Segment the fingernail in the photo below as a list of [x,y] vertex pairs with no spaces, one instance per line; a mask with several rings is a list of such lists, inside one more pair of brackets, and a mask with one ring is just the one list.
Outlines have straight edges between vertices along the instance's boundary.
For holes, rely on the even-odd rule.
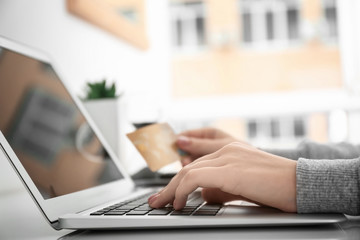
[[178,210],[182,209],[181,208],[179,203],[180,202],[175,199],[173,203],[173,205],[174,209]]
[[156,193],[152,195],[148,198],[148,202],[149,202],[157,195],[159,194],[157,193]]
[[186,145],[190,144],[190,138],[189,138],[185,136],[179,136],[177,139],[177,143],[182,146],[186,146]]
[[150,197],[148,202],[149,204],[150,205],[151,205],[156,201],[160,194],[156,194]]

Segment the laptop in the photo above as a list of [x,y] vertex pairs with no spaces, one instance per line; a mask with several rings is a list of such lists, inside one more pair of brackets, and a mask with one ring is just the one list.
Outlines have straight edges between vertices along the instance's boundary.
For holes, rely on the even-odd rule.
[[306,225],[335,223],[347,220],[343,214],[295,214],[285,213],[273,208],[262,207],[243,202],[235,202],[221,206],[208,204],[202,200],[198,190],[190,196],[186,207],[181,211],[175,211],[171,205],[161,209],[151,209],[146,202],[149,195],[158,189],[150,187],[137,188],[85,110],[76,96],[69,91],[68,83],[61,77],[54,62],[45,54],[0,36],[0,160],[7,159],[23,183],[44,217],[54,229],[129,229],[162,228],[196,228],[263,226]]

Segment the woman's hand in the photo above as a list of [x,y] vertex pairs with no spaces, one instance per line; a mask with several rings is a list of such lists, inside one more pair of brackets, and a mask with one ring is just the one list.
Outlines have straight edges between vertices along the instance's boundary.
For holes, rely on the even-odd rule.
[[[178,135],[177,144],[179,148],[186,152],[186,155],[181,158],[182,165],[185,166],[193,161],[198,158],[208,154],[213,153],[230,143],[239,141],[227,133],[215,128],[201,128],[197,129],[186,131]],[[209,202],[216,203],[222,203],[234,200],[238,200],[243,199],[242,197],[226,193],[218,189],[214,188],[204,188],[202,191],[202,195],[204,199]],[[242,142],[246,145],[248,143]]]
[[157,208],[165,206],[169,203],[173,205],[175,209],[181,209],[185,206],[188,195],[199,187],[210,189],[210,195],[214,195],[217,191],[222,194],[219,195],[222,201],[237,199],[244,199],[264,205],[274,207],[287,212],[296,212],[296,161],[291,160],[264,152],[244,143],[232,143],[222,148],[214,153],[207,155],[196,160],[184,167],[170,182],[163,190],[149,198],[149,203],[151,207]]
[[202,128],[200,129],[192,130],[184,132],[178,135],[177,144],[179,148],[187,153],[187,155],[183,156],[181,160],[183,165],[184,166],[190,163],[196,159],[203,156],[214,152],[218,150],[228,144],[237,140],[228,134],[220,130],[213,128]]

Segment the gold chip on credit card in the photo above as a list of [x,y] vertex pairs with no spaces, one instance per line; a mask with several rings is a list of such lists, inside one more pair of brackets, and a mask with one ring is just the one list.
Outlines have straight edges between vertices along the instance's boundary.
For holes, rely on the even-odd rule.
[[166,123],[160,123],[158,124],[153,124],[139,129],[131,133],[127,134],[127,138],[128,137],[145,160],[147,164],[151,171],[156,171],[167,165],[176,161],[180,161],[180,156],[175,142],[176,140],[176,135],[170,126]]

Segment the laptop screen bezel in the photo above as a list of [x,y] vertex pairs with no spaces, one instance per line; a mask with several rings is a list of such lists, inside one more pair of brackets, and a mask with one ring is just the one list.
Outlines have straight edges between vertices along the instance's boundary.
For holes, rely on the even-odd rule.
[[0,139],[1,149],[5,156],[9,161],[44,215],[53,227],[55,226],[59,216],[70,213],[77,213],[103,203],[125,196],[134,189],[135,185],[120,163],[116,156],[88,114],[78,98],[72,93],[64,78],[62,78],[57,66],[47,55],[41,52],[10,40],[0,36],[0,47],[10,50],[34,59],[50,64],[58,76],[61,82],[71,97],[75,104],[88,122],[94,132],[98,137],[118,168],[123,177],[124,178],[108,183],[104,184],[84,190],[45,200],[28,174],[13,150],[2,133],[0,131]]

